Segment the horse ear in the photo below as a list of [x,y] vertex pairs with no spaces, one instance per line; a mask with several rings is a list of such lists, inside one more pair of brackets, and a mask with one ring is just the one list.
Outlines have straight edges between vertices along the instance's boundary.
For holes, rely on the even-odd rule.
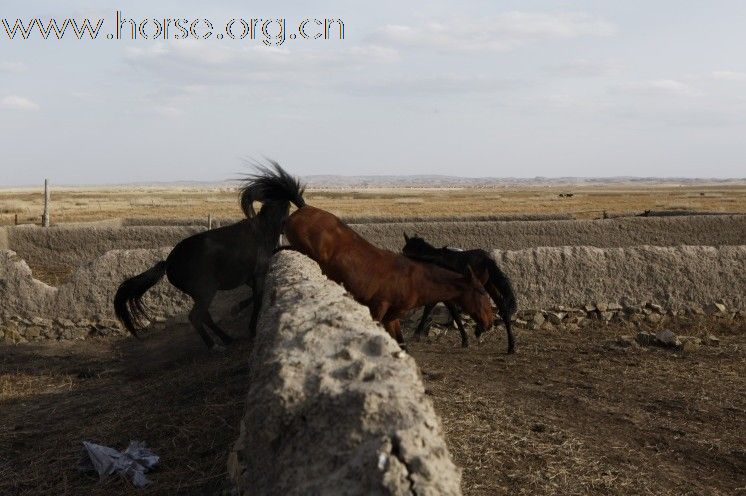
[[410,238],[407,236],[406,232],[403,232],[404,237],[405,241],[405,242],[409,242]]

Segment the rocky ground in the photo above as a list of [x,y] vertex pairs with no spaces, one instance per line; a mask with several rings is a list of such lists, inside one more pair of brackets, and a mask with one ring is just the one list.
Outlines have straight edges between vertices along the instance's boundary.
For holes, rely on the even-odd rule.
[[[506,356],[503,329],[488,333],[481,344],[462,350],[456,329],[409,346],[419,366],[428,393],[441,417],[454,461],[463,468],[463,494],[593,494],[732,495],[746,487],[746,330],[743,321],[704,317],[654,324],[644,321],[633,328],[623,322],[596,321],[578,330],[543,327],[517,330],[518,354]],[[136,492],[125,480],[115,477],[104,483],[77,472],[82,440],[89,439],[121,449],[132,439],[143,439],[163,458],[160,468],[152,474],[153,486],[137,494],[220,494],[225,488],[227,454],[237,436],[248,384],[247,346],[240,342],[225,355],[209,354],[189,326],[174,326],[154,332],[142,341],[117,337],[0,346],[0,495],[132,494]],[[665,331],[702,340],[696,349],[652,343],[638,344],[639,332],[655,334]]]

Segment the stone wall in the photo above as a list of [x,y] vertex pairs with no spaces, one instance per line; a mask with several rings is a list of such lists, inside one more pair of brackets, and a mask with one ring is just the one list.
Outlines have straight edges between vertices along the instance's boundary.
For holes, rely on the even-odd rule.
[[268,278],[267,290],[255,346],[250,359],[250,384],[240,435],[229,458],[229,473],[240,495],[358,494],[363,495],[460,495],[460,471],[451,460],[439,421],[425,392],[415,363],[371,318],[368,310],[351,299],[340,286],[326,279],[313,261],[294,252],[282,252],[273,261]]

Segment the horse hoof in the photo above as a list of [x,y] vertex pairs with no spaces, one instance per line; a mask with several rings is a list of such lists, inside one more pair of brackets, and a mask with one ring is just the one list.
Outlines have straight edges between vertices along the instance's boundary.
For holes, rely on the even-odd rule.
[[218,344],[215,344],[210,348],[212,352],[219,353],[224,353],[227,351],[226,347]]
[[469,343],[467,342],[462,342],[461,347],[463,348],[467,348],[469,347]]

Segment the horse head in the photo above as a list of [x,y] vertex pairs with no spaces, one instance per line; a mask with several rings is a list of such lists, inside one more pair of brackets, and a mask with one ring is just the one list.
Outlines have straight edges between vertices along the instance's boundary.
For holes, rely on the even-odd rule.
[[429,253],[434,248],[422,238],[416,235],[410,237],[404,232],[405,245],[401,252],[407,256],[416,258],[417,256]]
[[482,283],[475,274],[470,265],[467,265],[467,269],[464,274],[465,282],[465,287],[459,299],[460,306],[475,320],[477,327],[475,334],[478,336],[492,328],[494,317],[491,300]]

